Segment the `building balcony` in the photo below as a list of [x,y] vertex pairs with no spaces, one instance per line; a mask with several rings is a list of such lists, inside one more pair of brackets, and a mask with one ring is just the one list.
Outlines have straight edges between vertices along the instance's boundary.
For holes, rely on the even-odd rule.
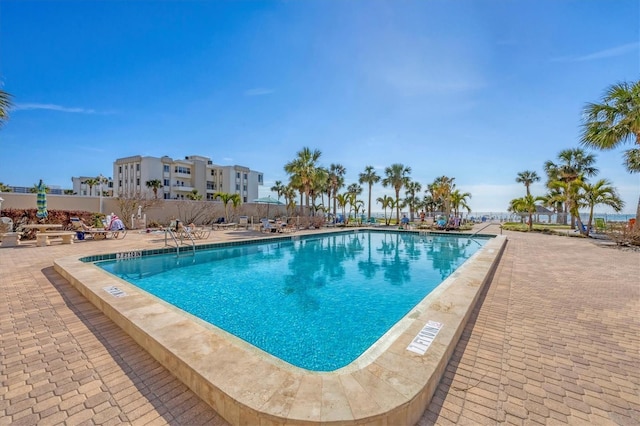
[[179,192],[177,191],[184,192],[191,192],[194,188],[194,187],[186,185],[172,185],[171,188],[172,192],[173,191]]

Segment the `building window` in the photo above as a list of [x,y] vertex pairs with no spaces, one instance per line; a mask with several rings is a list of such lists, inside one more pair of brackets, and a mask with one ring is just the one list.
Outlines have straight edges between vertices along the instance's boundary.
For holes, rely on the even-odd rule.
[[240,189],[240,185],[238,184],[236,184],[236,191],[239,191]]
[[180,166],[175,166],[175,173],[188,174],[190,174],[190,169],[186,167]]
[[262,184],[263,180],[263,177],[260,173],[258,176],[258,183],[261,184]]
[[240,172],[237,172],[236,174],[236,178],[239,179],[240,179]]
[[136,171],[139,172],[140,170],[140,164],[136,164]]
[[122,171],[122,166],[119,166],[119,172],[121,175]]
[[243,191],[246,192],[247,190],[247,185],[245,185],[247,184],[243,185]]
[[168,179],[164,179],[163,184],[165,186],[170,186],[170,180]]
[[248,175],[245,173],[243,177],[244,177],[244,180],[247,180],[248,179]]
[[163,166],[163,170],[165,173],[169,173],[170,171],[170,167],[169,165],[165,165]]
[[136,180],[136,185],[139,186],[140,186],[140,180],[138,177]]
[[243,198],[243,202],[246,203],[247,203],[247,198],[245,195]]
[[118,183],[118,185],[121,189],[122,185],[122,180],[119,180]]

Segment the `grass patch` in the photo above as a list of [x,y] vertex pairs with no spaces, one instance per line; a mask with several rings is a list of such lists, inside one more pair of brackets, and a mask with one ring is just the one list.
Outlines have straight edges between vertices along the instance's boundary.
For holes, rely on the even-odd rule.
[[524,232],[537,232],[547,234],[559,234],[566,235],[567,231],[571,231],[571,227],[568,225],[560,224],[538,223],[534,223],[531,231],[528,224],[517,222],[506,222],[501,225],[504,230]]

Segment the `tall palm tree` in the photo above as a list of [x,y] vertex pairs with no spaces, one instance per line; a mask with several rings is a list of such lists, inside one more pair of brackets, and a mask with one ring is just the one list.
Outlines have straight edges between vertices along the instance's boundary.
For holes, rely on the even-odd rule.
[[85,180],[84,184],[86,184],[89,188],[89,196],[93,195],[92,193],[92,189],[93,187],[98,185],[99,183],[99,179],[95,178],[90,178],[86,180]]
[[621,211],[624,206],[624,203],[613,186],[611,186],[611,182],[605,179],[600,179],[592,185],[587,183],[583,183],[580,188],[584,191],[581,195],[581,201],[584,206],[589,208],[589,217],[587,226],[585,228],[585,232],[588,237],[592,224],[595,205],[606,205],[612,208],[617,212]]
[[399,195],[402,188],[408,180],[409,175],[411,172],[411,168],[402,164],[396,163],[386,168],[385,173],[386,177],[382,180],[383,187],[393,187],[395,191],[395,202],[397,223],[400,223],[400,200]]
[[523,183],[526,188],[526,195],[530,195],[530,185],[540,180],[540,178],[535,171],[526,170],[518,173],[516,180],[517,183]]
[[321,198],[321,203],[324,204],[323,199],[324,194],[327,189],[328,183],[328,170],[322,167],[316,167],[313,171],[311,179],[310,196],[312,204],[314,215],[317,210],[316,205],[316,200],[319,195]]
[[321,152],[317,149],[312,151],[309,147],[305,147],[297,153],[297,158],[284,165],[284,170],[291,175],[291,183],[295,185],[300,192],[301,196],[301,205],[302,203],[302,195],[305,194],[305,207],[309,213],[309,204],[311,191],[317,162],[321,156]]
[[351,183],[347,188],[347,193],[350,194],[360,195],[363,191],[362,187],[359,184],[355,183]]
[[336,197],[340,188],[344,187],[344,176],[346,173],[346,169],[343,165],[339,164],[331,164],[329,168],[329,173],[328,177],[329,183],[328,191],[330,200],[333,199],[333,213],[335,219],[337,210],[337,204]]
[[425,191],[425,196],[424,196],[421,204],[424,206],[425,211],[429,213],[433,213],[436,211],[437,205],[437,204],[430,191],[430,190],[429,186]]
[[[607,89],[601,103],[588,103],[583,110],[584,117],[583,121],[581,142],[586,146],[603,150],[613,149],[628,142],[635,143],[636,147],[624,152],[625,166],[630,173],[640,173],[640,80],[633,82],[626,82],[614,84]],[[640,229],[640,196],[639,198],[636,215],[635,229]]]
[[158,197],[158,189],[163,186],[162,181],[158,179],[154,179],[152,180],[146,181],[146,187],[152,189],[152,190],[154,194],[154,198],[157,199]]
[[293,215],[295,208],[295,203],[296,191],[290,184],[284,187],[282,195],[284,195],[287,212],[289,216]]
[[433,183],[430,186],[430,190],[435,201],[442,207],[447,218],[451,215],[451,194],[455,188],[454,178],[450,178],[444,175],[435,179]]
[[337,202],[338,206],[342,208],[343,219],[345,224],[347,223],[348,219],[347,215],[346,214],[346,206],[348,205],[349,201],[349,195],[348,193],[345,193],[341,194],[337,194],[335,198],[336,203]]
[[276,193],[279,202],[280,198],[284,193],[286,187],[283,185],[282,181],[278,180],[276,180],[274,186],[271,187],[270,190]]
[[0,128],[8,121],[9,115],[9,111],[12,105],[12,100],[11,102],[12,95],[0,89]]
[[366,166],[364,172],[359,174],[359,184],[368,184],[369,189],[368,194],[368,219],[370,220],[371,216],[372,196],[372,186],[381,180],[381,176],[378,176],[373,166]]
[[414,219],[414,213],[418,204],[420,204],[417,194],[422,190],[422,186],[419,182],[407,181],[405,191],[405,203],[409,208],[410,220],[413,221]]
[[[575,149],[565,149],[558,154],[559,163],[554,163],[550,161],[545,162],[544,168],[548,178],[547,187],[554,187],[557,189],[565,191],[565,207],[575,206],[574,200],[570,197],[574,192],[572,186],[574,182],[596,175],[599,170],[593,166],[596,157],[592,154],[588,154],[580,148]],[[575,218],[578,212],[574,209],[568,208],[566,209],[571,215],[571,226],[575,227]],[[553,183],[559,181],[567,185],[557,185]],[[562,223],[566,223],[566,216],[562,218]]]

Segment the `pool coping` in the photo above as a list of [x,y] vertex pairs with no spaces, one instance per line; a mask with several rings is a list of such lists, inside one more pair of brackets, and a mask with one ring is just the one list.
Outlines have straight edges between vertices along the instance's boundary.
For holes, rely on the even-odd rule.
[[[77,255],[54,260],[54,268],[96,306],[231,424],[259,424],[270,425],[299,424],[416,424],[430,401],[483,287],[489,280],[506,245],[506,237],[492,235],[492,239],[414,308],[368,351],[347,367],[331,372],[311,372],[285,363],[211,325],[193,319],[190,315],[109,274],[92,264],[84,262]],[[442,327],[422,356],[406,349],[429,320],[441,323]],[[257,240],[247,240],[246,244],[291,239],[286,236]],[[104,289],[114,287],[126,293],[126,297],[117,297]],[[206,246],[239,245],[233,242]]]

